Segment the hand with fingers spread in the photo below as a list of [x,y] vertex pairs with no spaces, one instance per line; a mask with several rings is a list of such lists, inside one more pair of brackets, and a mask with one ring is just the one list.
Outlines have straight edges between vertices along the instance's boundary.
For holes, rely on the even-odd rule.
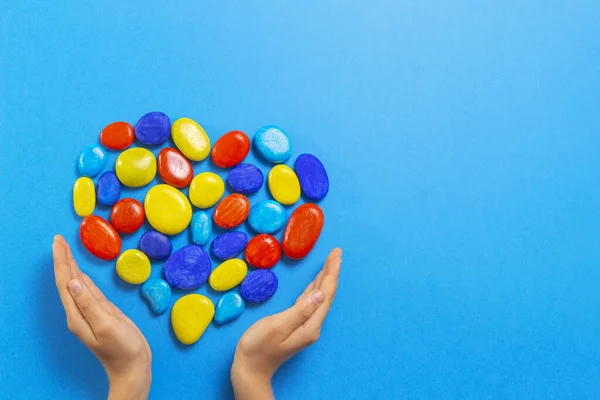
[[151,380],[151,351],[146,340],[135,324],[102,294],[89,277],[80,271],[65,240],[60,236],[56,236],[52,246],[56,284],[66,315],[69,330],[95,354],[105,368],[110,384],[109,399],[144,399],[148,396]]
[[265,399],[273,398],[271,386],[271,379],[276,370],[287,360],[311,344],[318,340],[323,322],[335,297],[341,265],[341,249],[334,249],[329,255],[323,268],[314,280],[308,286],[292,307],[280,313],[260,319],[246,331],[238,343],[231,372],[231,378],[236,398],[240,400]]

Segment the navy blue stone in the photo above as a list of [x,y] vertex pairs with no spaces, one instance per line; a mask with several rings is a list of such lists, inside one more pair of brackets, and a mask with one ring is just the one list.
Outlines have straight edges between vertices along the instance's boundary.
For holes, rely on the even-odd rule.
[[141,236],[139,244],[140,250],[150,258],[157,260],[165,260],[171,255],[172,249],[172,245],[170,239],[165,235],[156,231],[148,231]]
[[173,287],[181,289],[196,289],[206,282],[211,272],[211,261],[207,252],[201,247],[197,245],[187,245],[178,250],[169,257],[164,266],[164,273],[166,281]]
[[121,194],[121,184],[117,177],[115,173],[111,171],[107,171],[101,175],[97,182],[96,187],[97,202],[103,205],[107,206],[111,206],[115,204],[119,199]]
[[278,287],[278,280],[275,274],[271,270],[265,269],[258,269],[247,275],[241,284],[240,291],[242,297],[246,302],[253,303],[258,303],[266,301],[274,295]]
[[227,232],[216,237],[211,244],[211,251],[214,256],[222,260],[226,260],[234,257],[240,253],[246,246],[248,242],[248,237],[246,233],[239,231],[230,231],[232,232]]
[[242,163],[233,168],[229,173],[227,179],[227,183],[237,192],[245,194],[251,194],[259,190],[262,186],[264,181],[264,177],[261,171],[254,165],[246,163]]
[[329,189],[329,181],[327,173],[322,163],[318,158],[311,154],[301,154],[296,160],[294,169],[299,180],[302,191],[308,199],[319,200],[325,197]]
[[134,129],[137,140],[146,145],[160,145],[166,142],[170,138],[171,124],[169,117],[165,114],[161,112],[150,112],[141,117],[135,125]]

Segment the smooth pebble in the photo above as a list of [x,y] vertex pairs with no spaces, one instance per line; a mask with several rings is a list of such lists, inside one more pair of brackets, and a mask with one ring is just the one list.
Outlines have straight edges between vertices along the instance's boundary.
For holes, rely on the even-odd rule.
[[148,279],[142,286],[141,291],[142,295],[154,312],[158,314],[161,314],[167,310],[171,303],[171,298],[172,294],[171,289],[167,282],[160,278]]
[[259,233],[273,233],[278,231],[285,225],[287,217],[287,213],[284,207],[276,201],[270,200],[263,200],[252,206],[248,218],[248,223],[252,229]]
[[246,163],[242,163],[234,167],[229,173],[227,177],[227,183],[237,192],[245,194],[251,194],[257,192],[262,186],[264,181],[264,177],[261,171],[254,165]]
[[189,197],[192,204],[197,207],[206,209],[211,207],[218,202],[224,193],[224,184],[222,179],[218,175],[211,172],[203,172],[194,177],[190,185],[189,192]]
[[144,205],[146,216],[152,227],[163,234],[172,235],[180,233],[189,225],[192,215],[192,209],[187,197],[177,189],[165,184],[160,184],[151,188],[145,196]]
[[118,256],[121,251],[122,242],[120,237],[116,230],[104,219],[95,215],[91,215],[84,218],[80,225],[80,238],[84,246],[90,253],[99,258],[106,260],[111,260]]
[[183,188],[189,185],[193,177],[194,172],[191,163],[184,155],[174,148],[167,147],[161,150],[158,155],[157,162],[157,167],[160,177],[168,184],[177,188]]
[[73,189],[73,203],[76,214],[81,217],[85,217],[90,215],[94,212],[96,200],[95,190],[93,181],[87,177],[80,177],[75,183]]
[[101,175],[96,184],[96,194],[98,203],[99,203],[105,206],[111,206],[115,204],[119,199],[121,194],[121,184],[117,177],[115,173],[111,171],[106,171]]
[[301,192],[299,181],[296,175],[292,169],[285,165],[275,165],[268,174],[268,186],[271,194],[275,200],[284,205],[291,205],[295,203],[299,200]]
[[171,315],[171,322],[174,333],[180,342],[187,345],[190,345],[198,341],[212,320],[215,312],[214,305],[207,297],[197,294],[190,294],[182,297],[176,301],[172,308]]
[[241,315],[245,308],[245,302],[239,294],[235,292],[229,292],[222,295],[217,304],[215,313],[214,318],[215,322],[219,324],[224,324],[231,321],[235,319]]
[[210,217],[205,211],[199,211],[194,214],[192,218],[190,227],[192,239],[193,243],[201,246],[205,245],[208,241],[212,232],[212,221]]
[[226,133],[216,141],[211,152],[212,159],[215,165],[222,168],[230,168],[240,163],[247,155],[250,148],[250,141],[247,135],[243,132],[234,130]]
[[144,282],[149,278],[151,270],[151,265],[147,256],[139,250],[134,249],[130,249],[123,252],[116,261],[116,271],[120,278],[126,282],[132,284],[140,284]]
[[250,303],[260,303],[265,301],[272,297],[278,288],[278,280],[275,274],[270,269],[257,269],[246,276],[246,277],[241,284],[240,293],[244,300]]
[[249,264],[256,268],[272,268],[280,260],[282,252],[280,244],[275,237],[267,234],[259,234],[251,239],[248,243],[245,250],[245,257]]
[[134,142],[134,129],[129,123],[120,121],[119,122],[115,122],[108,125],[100,132],[100,143],[106,148],[119,151],[128,148]]
[[223,260],[229,259],[234,257],[244,250],[245,247],[248,242],[248,237],[246,233],[239,231],[232,231],[221,234],[212,241],[210,248],[213,255],[217,258]]
[[187,245],[178,250],[171,255],[165,263],[164,268],[164,273],[166,281],[173,287],[180,289],[196,289],[206,282],[211,272],[211,261],[207,252],[201,247],[197,245]]
[[248,269],[246,264],[242,259],[233,258],[235,259],[230,259],[223,262],[212,271],[209,277],[209,283],[212,288],[217,291],[226,291],[240,284],[247,274]]
[[137,147],[126,150],[119,155],[115,164],[115,171],[120,182],[129,187],[141,187],[146,185],[154,179],[157,170],[156,159],[153,153],[144,148]]
[[169,238],[165,235],[157,231],[148,231],[141,236],[139,244],[140,250],[146,254],[150,258],[156,260],[165,260],[172,254],[172,244]]
[[225,229],[230,229],[239,225],[245,221],[248,216],[250,209],[250,204],[248,199],[242,194],[235,193],[227,196],[216,206],[213,217],[216,225]]
[[135,125],[135,136],[143,144],[152,146],[164,144],[169,139],[171,126],[169,117],[165,114],[161,112],[150,112],[141,117]]
[[326,171],[320,160],[312,154],[305,153],[300,155],[296,160],[294,168],[300,184],[301,189],[305,196],[313,200],[320,200],[326,196],[329,190],[329,179]]
[[171,134],[174,142],[178,149],[189,159],[193,161],[202,161],[210,154],[210,140],[203,128],[196,122],[188,118],[180,118],[174,122],[171,128]]
[[144,206],[137,200],[130,198],[125,198],[118,201],[113,207],[110,216],[111,225],[119,232],[125,234],[130,234],[138,230],[143,225],[145,218]]
[[324,222],[324,216],[322,211],[318,205],[310,203],[305,203],[296,208],[290,217],[285,229],[282,240],[282,248],[285,255],[293,259],[299,259],[305,257],[315,245],[321,232]]
[[100,146],[94,145],[90,145],[84,149],[80,156],[78,161],[78,165],[79,173],[83,176],[92,177],[96,175],[103,169],[106,162],[106,155],[104,150]]
[[292,150],[291,142],[289,138],[281,128],[273,125],[261,127],[254,136],[254,144],[257,151],[265,160],[274,163],[283,163],[291,156]]

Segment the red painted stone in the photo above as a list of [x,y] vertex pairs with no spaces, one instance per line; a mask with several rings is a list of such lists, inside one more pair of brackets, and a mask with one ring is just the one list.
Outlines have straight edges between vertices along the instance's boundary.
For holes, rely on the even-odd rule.
[[248,200],[244,195],[235,193],[237,194],[232,194],[224,198],[216,207],[214,213],[214,220],[215,224],[222,228],[229,229],[237,226],[244,222],[248,216],[250,209],[250,204]]
[[161,150],[158,155],[157,164],[158,172],[162,179],[168,184],[177,188],[183,188],[189,185],[193,177],[194,171],[190,162],[182,153],[175,149],[167,147]]
[[131,198],[126,198],[120,200],[113,206],[110,217],[111,222],[114,228],[120,233],[129,234],[135,232],[143,225],[145,217],[144,206],[138,201]]
[[118,256],[121,250],[122,244],[120,236],[114,228],[104,219],[95,215],[90,215],[83,219],[80,225],[80,237],[83,244],[90,253],[99,258],[106,260],[111,260]]
[[314,246],[318,239],[324,223],[324,215],[320,207],[315,204],[309,203],[305,203],[294,210],[290,217],[285,229],[282,241],[282,246],[284,254],[290,258],[297,259],[305,257]]
[[249,264],[257,268],[271,268],[278,262],[281,256],[281,248],[279,243],[276,238],[271,235],[265,234],[261,234],[252,238],[248,243],[245,250],[245,257]]
[[115,122],[108,125],[100,132],[100,141],[103,146],[109,149],[116,150],[123,150],[131,146],[134,140],[134,129],[130,124],[121,121],[119,122]]
[[230,168],[240,163],[247,155],[250,149],[250,141],[247,135],[240,131],[230,131],[218,139],[214,145],[212,151],[212,159],[215,164],[216,165],[222,168]]

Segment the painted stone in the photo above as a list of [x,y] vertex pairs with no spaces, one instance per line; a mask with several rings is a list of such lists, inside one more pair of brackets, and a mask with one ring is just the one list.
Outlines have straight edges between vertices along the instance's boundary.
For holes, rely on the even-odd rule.
[[320,200],[325,197],[329,189],[329,179],[326,171],[320,160],[312,154],[305,153],[300,155],[296,160],[294,168],[300,184],[302,191],[307,198],[314,200]]
[[214,317],[215,322],[219,324],[224,324],[231,321],[235,319],[241,315],[245,308],[245,302],[239,294],[235,292],[228,292],[223,295],[219,300],[216,307],[216,311]]
[[305,203],[296,208],[290,217],[284,232],[282,242],[283,253],[290,258],[295,259],[299,259],[305,257],[315,245],[321,232],[324,222],[324,216],[322,211],[318,205],[310,203]]
[[140,284],[144,282],[149,278],[151,270],[151,265],[147,256],[139,250],[134,249],[130,249],[123,252],[118,258],[116,262],[116,271],[120,278],[126,282],[132,284]]
[[104,150],[100,146],[92,145],[85,148],[81,154],[78,161],[78,165],[79,173],[83,176],[92,177],[96,175],[104,168],[106,161],[106,155]]
[[212,288],[217,291],[226,291],[240,284],[247,274],[248,269],[246,264],[242,259],[233,258],[235,259],[226,260],[213,270],[209,277],[209,283]]
[[262,186],[264,181],[264,177],[261,171],[254,165],[246,163],[242,163],[234,167],[229,173],[227,179],[227,183],[237,192],[245,194],[251,194],[257,192]]
[[174,333],[180,342],[187,345],[190,345],[198,341],[212,320],[215,312],[214,305],[207,297],[197,294],[190,294],[182,297],[176,301],[172,308],[171,315],[171,322]]
[[211,261],[209,255],[202,247],[195,245],[187,245],[178,250],[171,255],[165,263],[164,268],[164,273],[166,281],[173,287],[180,289],[196,289],[206,282],[211,272]]
[[129,123],[120,121],[119,122],[115,122],[108,125],[100,132],[100,143],[106,148],[119,151],[128,148],[133,142],[135,137],[133,128]]
[[226,260],[234,257],[240,253],[245,247],[248,242],[248,237],[245,232],[237,231],[232,231],[221,234],[214,239],[211,244],[211,251],[214,256],[222,260]]
[[115,171],[118,178],[125,186],[132,187],[141,187],[146,185],[154,179],[157,170],[156,161],[154,154],[145,148],[131,148],[121,153],[116,160]]
[[245,250],[245,257],[249,264],[256,268],[270,268],[277,264],[281,257],[281,246],[275,237],[265,234],[261,234],[252,238],[248,243]]
[[236,193],[226,196],[215,208],[213,217],[216,225],[222,228],[227,229],[233,228],[244,222],[248,216],[250,209],[250,204],[248,200],[244,195]]
[[172,249],[172,245],[170,239],[165,235],[157,231],[148,231],[141,236],[139,244],[140,250],[150,258],[156,260],[166,260],[171,255]]
[[275,274],[270,269],[257,269],[246,276],[246,278],[241,282],[240,292],[243,299],[249,303],[260,303],[265,301],[272,297],[278,288],[278,280]]
[[187,158],[176,149],[167,147],[160,151],[157,160],[158,168],[158,172],[162,179],[168,184],[177,188],[183,188],[189,185],[193,177],[193,169],[191,164]]
[[189,192],[189,197],[192,204],[199,208],[211,208],[221,198],[224,192],[224,184],[222,180],[218,175],[211,172],[203,172],[194,177],[190,185]]
[[291,156],[292,150],[291,142],[289,138],[281,128],[273,125],[261,127],[254,136],[254,145],[258,153],[266,160],[273,163],[283,163]]
[[96,184],[96,194],[98,203],[99,203],[105,206],[111,206],[115,204],[119,199],[121,194],[121,184],[117,177],[115,173],[111,171],[106,171],[101,175]]
[[142,295],[154,312],[158,314],[161,314],[167,310],[171,303],[171,296],[172,294],[171,289],[167,282],[160,278],[148,279],[142,286],[141,291]]
[[287,213],[284,207],[276,201],[268,200],[264,200],[257,203],[251,208],[248,219],[248,223],[252,229],[259,233],[274,233],[281,229],[285,224],[287,217]]
[[230,168],[240,163],[247,155],[250,149],[250,141],[247,135],[240,131],[230,131],[219,138],[214,145],[211,154],[214,164],[222,168]]
[[199,211],[194,214],[192,218],[190,227],[192,238],[193,243],[201,246],[205,245],[208,241],[212,232],[212,221],[210,217],[205,211]]
[[86,217],[92,214],[95,208],[96,198],[95,190],[93,181],[87,177],[80,177],[75,183],[73,189],[73,203],[76,214],[81,217]]
[[105,220],[95,215],[91,215],[84,218],[80,225],[80,238],[84,246],[90,253],[99,258],[106,260],[111,260],[118,256],[121,251],[122,242],[120,237],[116,230]]
[[196,122],[188,118],[180,118],[174,122],[171,128],[171,134],[174,142],[178,149],[189,159],[193,161],[202,161],[210,154],[210,140],[203,128]]
[[170,135],[171,126],[169,117],[161,112],[150,112],[141,117],[137,122],[135,126],[135,136],[142,144],[153,146],[162,144],[166,142]]
[[145,217],[144,208],[140,202],[131,198],[125,198],[120,200],[113,206],[110,217],[111,223],[118,232],[125,234],[129,234],[135,232],[143,225]]
[[271,194],[275,200],[284,205],[291,205],[297,202],[301,193],[300,184],[296,175],[292,169],[285,165],[277,165],[270,170],[268,177],[268,184]]
[[153,228],[162,233],[168,235],[174,235],[180,233],[189,225],[192,215],[192,209],[187,197],[177,189],[165,184],[160,184],[151,188],[145,196],[144,205],[146,216]]

